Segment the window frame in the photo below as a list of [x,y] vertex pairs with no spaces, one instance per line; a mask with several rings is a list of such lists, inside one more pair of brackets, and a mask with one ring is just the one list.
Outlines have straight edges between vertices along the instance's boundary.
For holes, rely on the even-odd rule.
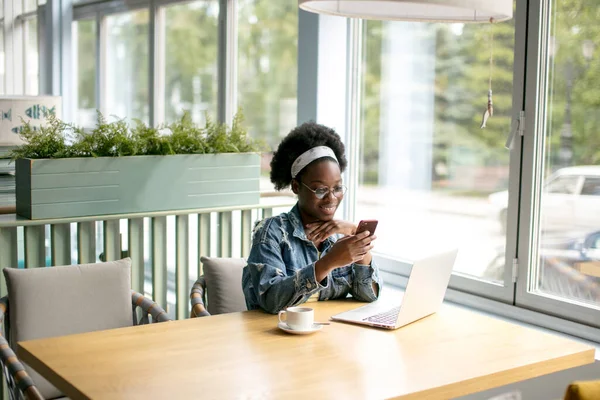
[[[97,19],[97,59],[96,92],[97,102],[96,107],[102,112],[106,112],[106,69],[102,67],[106,62],[106,16],[148,8],[149,12],[149,78],[148,82],[149,104],[149,124],[153,126],[164,122],[165,61],[163,56],[165,41],[164,35],[165,29],[164,7],[180,3],[189,3],[189,0],[112,0],[103,2],[87,1],[73,4],[73,22],[86,19]],[[237,108],[235,92],[236,43],[236,6],[234,0],[219,0],[219,19],[218,36],[219,44],[218,67],[218,121],[230,123]],[[76,108],[75,100],[72,107]]]
[[[517,243],[517,219],[518,211],[520,171],[521,167],[521,137],[517,136],[510,151],[509,171],[509,191],[507,232],[505,242],[505,264],[502,282],[493,282],[464,274],[454,272],[450,280],[449,288],[461,292],[472,294],[510,304],[514,304],[515,298],[516,265]],[[527,31],[527,24],[526,3],[516,1],[515,22],[515,35],[513,73],[513,103],[512,114],[517,121],[523,106],[524,97],[525,51],[525,39]],[[401,258],[375,252],[380,268],[385,274],[396,275],[406,278],[410,273],[410,262]],[[358,158],[354,163],[349,163],[348,170],[356,170],[355,174],[358,176]],[[353,196],[354,202],[349,217],[353,220],[356,201]],[[350,68],[348,73],[354,75],[359,74],[360,70]],[[350,27],[350,37],[354,34],[355,27]],[[354,191],[352,185],[349,191]],[[351,99],[351,103],[358,100]]]
[[530,0],[529,5],[529,29],[531,33],[527,39],[528,50],[525,77],[527,84],[525,91],[525,134],[523,140],[523,186],[522,194],[520,214],[518,247],[519,273],[524,279],[517,280],[515,306],[526,308],[598,328],[600,324],[597,313],[600,308],[552,295],[530,292],[533,282],[537,277],[538,243],[540,243],[539,216],[539,209],[533,207],[540,202],[543,182],[544,150],[543,146],[546,129],[545,112],[547,108],[546,88],[548,83],[547,63],[550,14],[551,10],[550,0]]
[[[585,306],[581,303],[548,295],[529,293],[527,289],[537,275],[532,260],[536,260],[538,250],[531,246],[539,241],[537,224],[530,223],[538,218],[539,209],[533,209],[532,205],[539,200],[541,193],[542,170],[538,166],[543,159],[543,153],[539,148],[544,139],[541,135],[544,131],[543,106],[539,104],[546,86],[545,77],[538,78],[538,71],[542,69],[541,59],[547,52],[541,47],[543,35],[548,29],[547,16],[550,0],[533,0],[528,3],[517,1],[515,14],[515,39],[513,77],[513,130],[515,135],[510,148],[509,194],[506,241],[504,281],[499,284],[460,274],[453,274],[450,281],[448,292],[454,301],[463,302],[475,295],[478,299],[489,299],[495,304],[505,303],[514,313],[525,313],[527,309],[542,313],[538,315],[556,316],[560,319],[542,318],[548,326],[560,330],[556,322],[561,320],[589,326],[585,337],[600,338],[600,323],[594,316],[597,308]],[[376,253],[376,259],[384,277],[388,277],[394,285],[405,286],[410,270],[411,263],[405,260]],[[518,129],[519,124],[523,124],[524,129]],[[499,305],[491,308],[501,309]]]

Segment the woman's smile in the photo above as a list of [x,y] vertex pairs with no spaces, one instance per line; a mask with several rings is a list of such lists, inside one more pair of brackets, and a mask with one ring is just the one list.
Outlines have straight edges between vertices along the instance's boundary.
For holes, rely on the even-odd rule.
[[331,215],[333,215],[337,209],[338,205],[337,203],[333,204],[320,205],[319,208],[321,210],[326,214]]

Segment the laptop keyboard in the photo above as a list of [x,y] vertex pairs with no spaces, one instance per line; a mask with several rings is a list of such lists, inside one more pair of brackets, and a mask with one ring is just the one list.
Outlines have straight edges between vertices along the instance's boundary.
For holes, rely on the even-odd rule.
[[363,319],[365,321],[367,321],[387,325],[395,325],[400,310],[400,306],[398,306],[389,310]]

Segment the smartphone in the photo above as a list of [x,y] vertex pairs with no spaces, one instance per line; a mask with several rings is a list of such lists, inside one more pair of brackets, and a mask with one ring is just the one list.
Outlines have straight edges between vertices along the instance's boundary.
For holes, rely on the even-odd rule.
[[358,234],[366,230],[370,231],[370,235],[373,235],[377,226],[378,222],[378,220],[361,220],[359,223],[355,234]]

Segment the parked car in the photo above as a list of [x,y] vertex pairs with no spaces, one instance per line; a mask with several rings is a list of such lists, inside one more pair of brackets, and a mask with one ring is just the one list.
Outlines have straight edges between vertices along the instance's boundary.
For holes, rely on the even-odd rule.
[[[600,302],[600,229],[585,233],[572,231],[557,233],[546,233],[541,236],[539,255],[540,260],[538,277],[538,289],[558,296],[596,303]],[[505,268],[505,260],[504,249],[498,249],[498,254],[488,265],[483,275],[484,279],[495,281],[502,281]]]
[[[545,180],[541,202],[542,231],[558,231],[567,232],[575,230],[584,231],[590,231],[600,228],[600,166],[577,166],[559,169]],[[495,210],[497,217],[505,233],[508,201],[508,190],[491,194],[488,199]]]

